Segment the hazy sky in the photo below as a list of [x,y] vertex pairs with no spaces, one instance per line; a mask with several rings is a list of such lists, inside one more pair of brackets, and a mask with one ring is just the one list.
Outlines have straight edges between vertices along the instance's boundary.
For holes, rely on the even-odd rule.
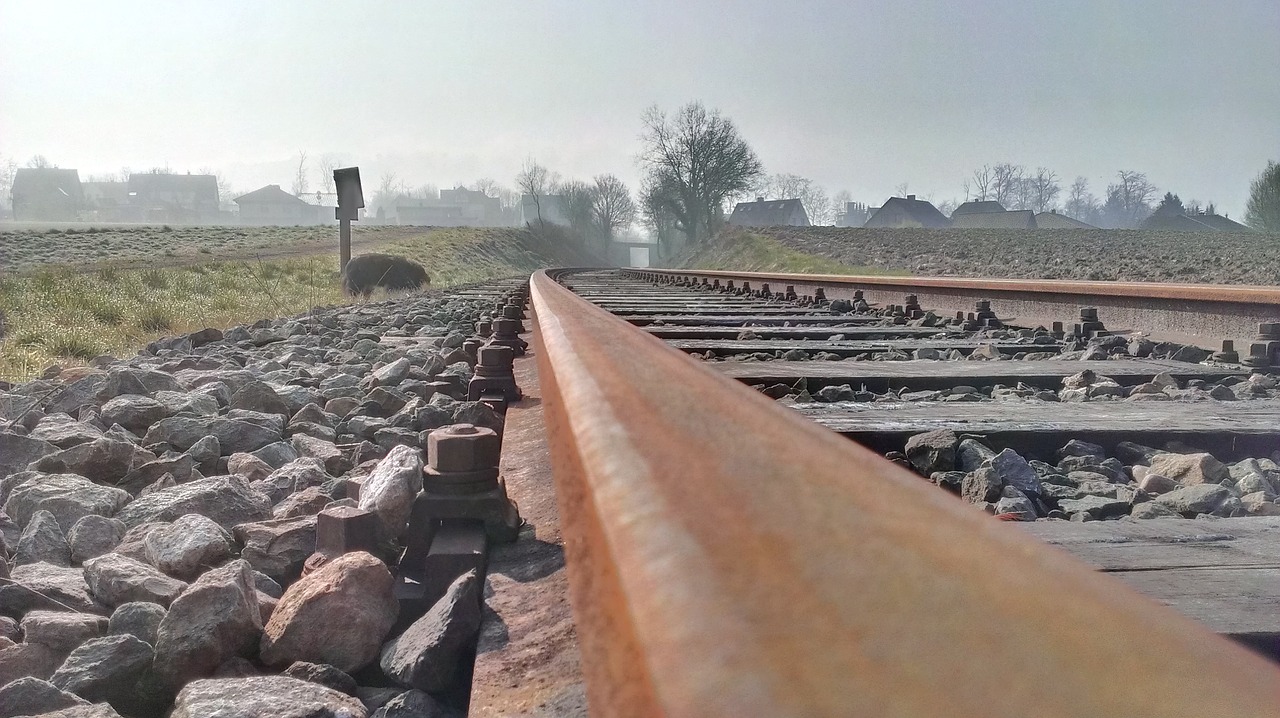
[[636,0],[481,2],[94,1],[0,0],[0,154],[25,163],[34,153],[87,174],[165,165],[179,171],[218,167],[242,191],[271,182],[289,186],[297,151],[334,154],[362,168],[366,189],[390,169],[411,183],[450,186],[488,175],[507,185],[530,154],[568,178],[613,172],[634,186],[641,112],[652,103],[670,109],[696,98],[732,117],[770,172],[793,172],[877,205],[899,185],[936,200],[963,198],[962,181],[976,165],[1006,161],[1052,168],[1065,182],[1084,174],[1099,194],[1118,168],[1145,171],[1156,185],[1240,216],[1250,180],[1280,152],[1280,0],[1035,0],[760,2]]

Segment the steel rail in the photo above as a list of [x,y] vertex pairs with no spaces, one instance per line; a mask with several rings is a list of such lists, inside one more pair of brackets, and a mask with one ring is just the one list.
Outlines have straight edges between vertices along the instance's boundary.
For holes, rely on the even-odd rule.
[[1280,287],[1262,286],[1152,283],[862,275],[806,275],[782,273],[665,269],[630,269],[631,275],[654,280],[678,278],[751,284],[754,290],[767,283],[775,293],[785,285],[794,285],[798,294],[811,294],[821,287],[829,299],[851,297],[854,290],[862,290],[869,302],[901,304],[905,293],[916,293],[923,306],[950,311],[972,311],[975,299],[992,299],[995,313],[1049,326],[1055,320],[1071,325],[1082,305],[1098,307],[1101,320],[1110,328],[1144,331],[1174,339],[1193,339],[1215,343],[1223,339],[1246,343],[1256,335],[1259,323],[1280,321]]
[[1280,670],[1269,662],[1004,522],[998,522],[847,439],[821,428],[581,299],[557,282],[558,272],[542,271],[530,280],[539,374],[545,397],[548,432],[591,714],[607,716],[1255,716],[1280,714]]

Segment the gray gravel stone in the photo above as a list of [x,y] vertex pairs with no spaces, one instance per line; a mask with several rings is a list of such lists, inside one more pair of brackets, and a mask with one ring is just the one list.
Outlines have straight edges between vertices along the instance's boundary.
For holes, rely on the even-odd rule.
[[45,680],[28,676],[14,681],[0,688],[0,718],[13,718],[17,716],[33,716],[44,715],[60,709],[76,706],[89,706],[88,702],[78,696],[62,690]]
[[73,563],[80,564],[87,560],[112,551],[120,542],[127,529],[122,521],[97,515],[88,515],[80,519],[72,526],[67,538]]
[[110,617],[107,631],[108,635],[128,634],[155,646],[160,624],[167,612],[162,606],[151,602],[128,602],[117,607]]
[[180,517],[170,524],[149,533],[144,542],[149,563],[168,575],[184,580],[191,580],[207,569],[222,563],[233,554],[235,547],[230,534],[213,521],[199,514],[188,514]]
[[167,606],[188,586],[185,582],[167,576],[148,564],[113,552],[88,560],[84,566],[84,576],[94,597],[103,604],[113,607],[132,601],[148,601]]
[[61,566],[71,566],[71,553],[66,539],[55,517],[46,510],[38,510],[30,518],[17,543],[14,561],[14,566],[43,562]]
[[107,619],[97,615],[64,611],[36,610],[27,613],[20,622],[25,642],[42,644],[61,652],[68,653],[89,639],[102,637],[107,629]]
[[319,684],[285,676],[262,676],[211,680],[198,680],[187,684],[177,696],[170,718],[209,718],[216,716],[230,718],[367,718],[367,711],[358,699]]
[[252,656],[263,628],[249,565],[246,561],[237,560],[205,573],[174,601],[161,622],[157,633],[155,670],[160,683],[174,690],[188,681],[209,675],[228,659],[237,656]]
[[385,675],[400,685],[429,692],[445,690],[455,680],[465,648],[478,632],[481,620],[480,597],[481,587],[477,572],[472,570],[455,580],[440,600],[421,618],[416,621],[401,635],[387,642],[381,653],[380,665]]

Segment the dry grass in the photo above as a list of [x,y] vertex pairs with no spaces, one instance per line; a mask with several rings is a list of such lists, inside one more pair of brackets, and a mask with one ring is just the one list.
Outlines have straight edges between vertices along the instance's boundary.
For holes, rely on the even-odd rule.
[[[12,381],[32,378],[53,363],[78,364],[103,354],[126,356],[156,338],[211,327],[223,328],[266,318],[299,314],[313,307],[349,302],[340,291],[336,250],[332,241],[326,252],[300,252],[294,256],[226,261],[197,254],[178,266],[138,269],[99,265],[63,264],[0,276],[0,308],[7,316],[8,334],[0,344],[0,378]],[[520,229],[433,229],[397,227],[376,249],[415,258],[426,266],[437,288],[530,272],[541,267],[575,263],[573,258]],[[282,236],[290,236],[292,228],[276,228]],[[238,229],[218,227],[208,229],[222,232]],[[240,257],[254,255],[246,249]]]

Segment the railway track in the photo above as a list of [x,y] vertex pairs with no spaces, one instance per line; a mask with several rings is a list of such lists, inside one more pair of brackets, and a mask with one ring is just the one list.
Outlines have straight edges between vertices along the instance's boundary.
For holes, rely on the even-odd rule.
[[714,272],[550,270],[531,279],[534,340],[587,687],[593,713],[623,715],[1271,715],[1280,710],[1280,672],[1240,642],[1276,657],[1280,626],[1273,618],[1280,589],[1280,510],[1272,481],[1280,478],[1280,394],[1267,366],[1280,363],[1280,290],[1065,283],[809,277]]

